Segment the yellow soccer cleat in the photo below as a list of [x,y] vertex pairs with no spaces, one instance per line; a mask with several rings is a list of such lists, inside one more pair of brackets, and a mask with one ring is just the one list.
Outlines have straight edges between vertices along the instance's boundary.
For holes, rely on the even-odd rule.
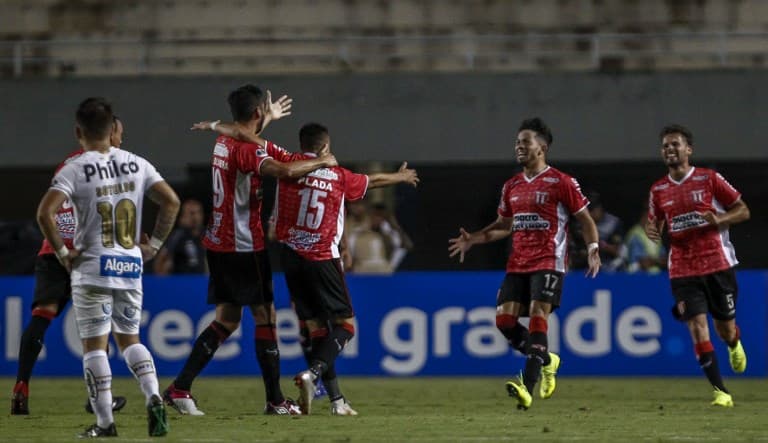
[[743,373],[746,369],[747,363],[747,359],[746,354],[739,339],[735,347],[728,347],[729,357],[729,361],[732,368],[735,373]]
[[522,375],[516,380],[508,380],[505,385],[509,396],[517,398],[518,403],[517,408],[520,410],[528,410],[532,403],[532,397],[523,382]]
[[713,394],[714,397],[711,405],[715,406],[730,407],[734,406],[733,400],[731,395],[720,390],[716,388]]
[[556,353],[548,352],[551,360],[550,365],[542,366],[541,371],[541,379],[539,392],[541,399],[549,399],[553,394],[556,387],[556,374],[562,361]]

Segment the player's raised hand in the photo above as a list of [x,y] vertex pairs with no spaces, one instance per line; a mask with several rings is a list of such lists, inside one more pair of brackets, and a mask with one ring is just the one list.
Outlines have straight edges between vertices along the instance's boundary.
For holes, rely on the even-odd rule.
[[459,257],[460,263],[463,263],[465,255],[472,246],[470,235],[463,227],[460,230],[460,235],[455,238],[449,239],[449,257],[455,257],[458,253]]
[[203,121],[195,123],[194,123],[190,129],[193,130],[214,130],[216,124],[220,123],[220,119],[215,121]]
[[266,112],[273,121],[291,115],[292,102],[293,100],[286,95],[279,97],[276,101],[272,101],[271,91],[267,90],[266,104],[267,106]]
[[402,175],[403,178],[402,181],[415,187],[417,186],[420,181],[418,177],[416,169],[408,169],[408,165],[407,162],[403,162],[397,172]]
[[592,248],[588,253],[588,269],[586,275],[589,277],[594,278],[598,273],[601,266],[601,260],[599,254],[599,248]]

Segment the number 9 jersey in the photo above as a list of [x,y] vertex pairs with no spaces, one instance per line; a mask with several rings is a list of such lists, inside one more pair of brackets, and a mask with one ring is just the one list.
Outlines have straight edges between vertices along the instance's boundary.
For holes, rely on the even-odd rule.
[[112,147],[107,153],[88,151],[71,159],[54,177],[50,188],[63,192],[73,204],[77,227],[73,246],[82,253],[74,262],[71,277],[73,286],[87,285],[115,289],[140,289],[143,264],[140,250],[138,246],[141,223],[142,205],[145,193],[149,188],[164,179],[148,161],[130,152]]

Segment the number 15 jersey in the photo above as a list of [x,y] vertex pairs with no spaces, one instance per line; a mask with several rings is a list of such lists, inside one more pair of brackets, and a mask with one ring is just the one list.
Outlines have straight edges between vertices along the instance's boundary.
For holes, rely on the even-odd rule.
[[138,246],[144,194],[149,188],[163,179],[153,166],[143,158],[124,150],[111,147],[107,153],[88,151],[72,159],[54,176],[51,188],[63,192],[72,203],[77,226],[73,246],[82,253],[74,260],[71,278],[73,286],[89,285],[114,289],[141,289],[141,277],[143,266],[141,252]]
[[[330,168],[320,168],[296,180],[281,179],[278,184],[276,220],[276,233],[278,240],[294,250],[305,259],[315,261],[327,260],[340,257],[338,246],[344,229],[344,200],[354,201],[364,197],[368,186],[368,175],[354,173],[339,166]],[[312,154],[304,154],[306,159],[313,158]]]

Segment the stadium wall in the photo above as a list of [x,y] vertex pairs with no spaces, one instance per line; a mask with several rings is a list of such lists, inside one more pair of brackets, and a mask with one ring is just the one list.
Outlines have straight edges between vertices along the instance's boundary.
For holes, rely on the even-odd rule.
[[764,159],[762,121],[768,120],[768,90],[763,72],[707,71],[702,72],[632,73],[618,75],[589,73],[505,74],[480,73],[460,74],[397,74],[179,78],[165,77],[135,78],[31,79],[0,81],[0,127],[3,138],[0,148],[0,163],[3,167],[56,165],[74,145],[72,125],[74,108],[84,97],[100,95],[111,98],[127,126],[125,148],[144,155],[163,170],[188,164],[205,164],[209,159],[211,138],[188,131],[191,123],[205,119],[229,119],[225,95],[236,86],[252,81],[270,89],[276,94],[289,94],[295,98],[294,114],[289,121],[275,123],[266,135],[288,147],[296,145],[298,127],[308,121],[319,121],[331,127],[334,151],[345,163],[371,160],[425,162],[482,162],[510,160],[517,123],[526,116],[541,115],[551,124],[556,138],[549,158],[554,161],[621,161],[658,159],[658,131],[663,124],[673,121],[689,125],[697,136],[696,158]]
[[[455,375],[486,375],[509,376],[522,368],[525,358],[511,351],[495,327],[495,297],[503,272],[437,272],[429,273],[400,273],[391,277],[347,277],[357,316],[357,334],[337,364],[341,374],[400,376]],[[549,329],[550,348],[563,356],[562,375],[630,375],[677,376],[700,375],[686,327],[673,319],[670,310],[673,304],[666,275],[603,275],[591,280],[578,273],[567,275],[562,307],[552,316]],[[146,277],[141,337],[153,353],[159,374],[165,378],[179,372],[198,333],[213,319],[214,311],[205,301],[208,280],[204,277]],[[766,330],[768,290],[768,271],[740,271],[739,276],[738,320],[749,361],[746,376],[764,376],[768,374]],[[0,336],[0,375],[12,376],[16,371],[18,343],[29,314],[34,282],[31,277],[0,278]],[[46,336],[46,346],[35,369],[36,374],[54,376],[81,376],[80,346],[72,310],[68,308]],[[205,375],[251,375],[259,371],[254,355],[252,321],[248,320],[218,351]],[[298,341],[298,323],[290,309],[283,276],[275,275],[279,341],[283,374],[293,374],[305,366]],[[126,376],[130,374],[112,345],[110,350],[114,374]],[[725,346],[715,339],[712,332],[724,374],[729,375]]]

